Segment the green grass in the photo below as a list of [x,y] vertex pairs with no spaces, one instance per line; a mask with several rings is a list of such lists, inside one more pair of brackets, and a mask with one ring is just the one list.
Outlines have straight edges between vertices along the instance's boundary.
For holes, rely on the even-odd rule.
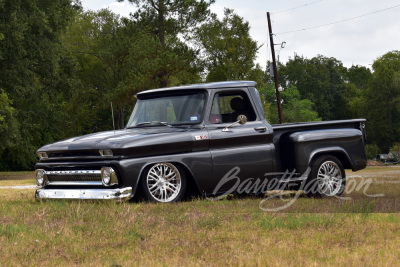
[[[125,203],[86,201],[54,201],[38,202],[33,199],[34,190],[0,190],[1,199],[0,204],[0,265],[108,265],[130,266],[135,265],[266,265],[310,265],[321,264],[330,265],[345,264],[370,265],[379,264],[392,265],[400,260],[398,249],[400,242],[400,215],[395,213],[389,214],[374,213],[368,209],[363,213],[265,213],[259,207],[260,199],[250,198],[226,200],[214,202],[199,200],[168,205],[145,203]],[[304,206],[314,199],[300,199]]]
[[[387,196],[379,199],[365,197],[361,192],[350,194],[351,200],[299,198],[290,208],[281,212],[266,212],[261,209],[260,198],[225,199],[213,202],[202,199],[172,204],[132,203],[117,203],[109,201],[35,201],[33,190],[0,189],[0,266],[51,266],[55,265],[116,266],[154,265],[159,266],[208,266],[235,265],[266,266],[362,265],[367,266],[376,265],[395,266],[400,262],[400,207],[399,189],[392,184],[371,184],[368,193],[384,192]],[[282,199],[271,199],[264,205],[273,206],[282,205]],[[19,185],[31,180],[14,180],[14,185]]]

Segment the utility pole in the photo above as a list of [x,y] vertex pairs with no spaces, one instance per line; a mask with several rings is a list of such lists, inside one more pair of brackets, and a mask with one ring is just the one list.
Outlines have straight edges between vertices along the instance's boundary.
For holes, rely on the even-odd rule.
[[282,113],[282,109],[280,93],[278,87],[279,89],[279,83],[278,79],[277,66],[275,56],[275,52],[273,38],[272,28],[270,18],[270,14],[271,13],[267,12],[268,24],[270,38],[271,50],[273,63],[273,67],[275,86],[276,96],[278,108],[279,120],[280,124],[283,124]]

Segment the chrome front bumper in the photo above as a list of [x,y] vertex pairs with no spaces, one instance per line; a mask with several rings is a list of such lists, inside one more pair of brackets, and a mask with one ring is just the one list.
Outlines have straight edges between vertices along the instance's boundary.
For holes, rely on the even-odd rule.
[[110,189],[42,189],[37,189],[35,195],[36,199],[78,199],[87,200],[91,199],[96,200],[105,200],[109,199],[120,200],[128,200],[133,197],[132,187],[124,187],[126,188]]

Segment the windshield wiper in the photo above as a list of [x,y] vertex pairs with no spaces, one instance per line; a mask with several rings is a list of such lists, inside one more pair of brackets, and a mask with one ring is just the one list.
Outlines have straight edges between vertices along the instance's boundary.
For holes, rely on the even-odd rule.
[[141,122],[133,126],[134,127],[144,125],[151,124],[151,122]]
[[168,124],[168,122],[163,122],[157,121],[155,122],[151,122],[154,123],[158,123],[164,125],[164,126],[173,127],[172,125]]
[[157,124],[159,124],[170,127],[174,127],[166,122],[157,121],[153,121],[151,122],[141,122],[130,127],[127,127],[127,129],[133,128],[144,125]]

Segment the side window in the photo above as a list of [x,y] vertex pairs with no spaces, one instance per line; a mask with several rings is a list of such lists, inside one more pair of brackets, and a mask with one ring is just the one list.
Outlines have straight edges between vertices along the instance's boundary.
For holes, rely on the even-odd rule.
[[216,124],[217,123],[225,123],[236,122],[238,115],[245,115],[248,121],[254,121],[256,118],[256,116],[250,101],[246,93],[241,91],[234,92],[221,92],[215,95],[213,102],[211,113],[209,119],[210,123]]
[[211,112],[209,119],[210,123],[214,124],[221,123],[222,123],[222,119],[220,107],[219,101],[219,97],[218,94],[216,94],[213,100],[213,102]]

